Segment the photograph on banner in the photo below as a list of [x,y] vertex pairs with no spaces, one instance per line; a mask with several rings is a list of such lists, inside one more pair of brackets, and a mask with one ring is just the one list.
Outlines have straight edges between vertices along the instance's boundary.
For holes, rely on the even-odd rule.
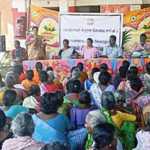
[[48,9],[35,6],[32,5],[31,8],[31,26],[38,26],[39,30],[39,35],[41,35],[43,37],[47,44],[46,47],[47,56],[49,59],[49,55],[50,55],[59,51],[59,31],[58,16],[58,12],[53,10]]
[[109,44],[109,38],[111,35],[115,35],[117,38],[116,44],[121,46],[122,40],[122,31],[123,21],[122,14],[117,14],[113,13],[115,14],[61,14],[60,17],[60,43],[62,48],[63,43],[63,39],[67,39],[70,41],[70,45],[76,48],[78,48],[84,45],[87,38],[92,38],[94,42],[94,46],[101,50],[106,46]]
[[138,42],[139,44],[140,36],[142,33],[146,34],[147,38],[147,43],[149,43],[150,45],[150,7],[148,8],[132,11],[126,12],[124,15],[124,31],[126,31],[126,39],[127,37],[126,41],[127,41],[124,46],[126,51],[133,51],[135,46],[136,46]]

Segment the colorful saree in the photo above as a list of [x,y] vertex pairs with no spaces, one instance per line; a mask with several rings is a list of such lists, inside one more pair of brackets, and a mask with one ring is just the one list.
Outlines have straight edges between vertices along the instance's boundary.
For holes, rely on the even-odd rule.
[[33,35],[29,35],[31,36],[27,37],[27,42],[31,43],[28,45],[28,59],[31,60],[42,60],[46,58],[45,46],[43,45],[43,41],[41,40],[43,40],[41,36],[37,36],[35,40],[35,36],[34,38]]
[[85,128],[79,128],[81,129],[74,130],[69,132],[68,136],[68,140],[71,150],[84,150],[85,141],[87,136],[87,129]]
[[101,111],[104,115],[108,123],[112,124],[115,127],[116,131],[117,134],[125,150],[132,150],[135,146],[135,140],[136,130],[136,126],[134,122],[126,121],[124,121],[124,122],[120,128],[116,126],[116,125],[113,121],[112,117],[108,110],[107,110],[103,108],[102,107]]
[[58,142],[65,143],[67,142],[67,138],[66,138],[65,134],[59,131],[58,131],[52,127],[45,121],[41,120],[40,118],[35,115],[32,116],[32,117],[34,121],[35,125],[35,129],[33,135],[33,139],[39,142],[42,142],[46,144],[53,142],[57,142],[56,141]]
[[59,112],[64,114],[67,115],[65,114],[69,115],[69,112],[72,106],[77,107],[79,106],[79,94],[75,93],[71,93],[67,94],[65,97],[64,95],[64,100],[63,105],[59,108]]
[[88,133],[88,134],[85,146],[85,150],[90,150],[90,149],[92,146],[94,142],[92,135]]

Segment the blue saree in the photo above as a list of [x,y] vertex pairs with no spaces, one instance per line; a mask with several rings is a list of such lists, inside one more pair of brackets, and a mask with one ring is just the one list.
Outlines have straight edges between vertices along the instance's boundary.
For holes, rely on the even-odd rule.
[[34,121],[35,125],[35,129],[33,135],[33,139],[39,142],[42,142],[46,144],[53,142],[56,142],[67,143],[67,139],[64,133],[61,132],[57,130],[50,126],[47,122],[42,120],[38,117],[35,115],[32,116],[32,117]]

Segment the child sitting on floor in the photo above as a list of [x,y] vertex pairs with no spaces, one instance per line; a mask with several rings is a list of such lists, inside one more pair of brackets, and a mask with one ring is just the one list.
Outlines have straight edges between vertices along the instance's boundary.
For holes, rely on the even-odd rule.
[[24,88],[27,92],[29,91],[32,85],[36,85],[36,84],[33,80],[34,75],[33,70],[28,70],[26,74],[26,79],[22,81],[22,84]]

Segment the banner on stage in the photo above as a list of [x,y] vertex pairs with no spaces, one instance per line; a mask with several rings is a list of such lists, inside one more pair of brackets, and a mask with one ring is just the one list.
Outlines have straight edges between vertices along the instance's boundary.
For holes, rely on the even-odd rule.
[[94,46],[100,48],[105,46],[108,45],[109,41],[109,36],[112,35],[116,35],[117,39],[117,44],[120,45],[121,45],[122,39],[122,37],[123,17],[122,14],[99,14],[95,13],[89,14],[85,13],[81,14],[75,13],[73,14],[61,14],[60,17],[60,38],[61,46],[62,48],[63,40],[64,39],[69,39],[70,43],[71,46],[75,47],[79,47],[82,45],[83,45],[87,38],[92,38],[94,41]]
[[147,41],[150,45],[150,7],[142,9],[139,10],[129,11],[124,14],[124,30],[125,30],[127,34],[126,33],[126,38],[125,40],[126,42],[124,46],[126,51],[130,51],[134,50],[134,46],[135,48],[138,43],[139,43],[140,39],[140,35],[144,33],[144,35],[145,33],[147,37]]
[[[117,74],[117,71],[122,64],[122,62],[126,59],[113,59],[99,58],[97,59],[66,59],[62,60],[60,59],[52,60],[54,59],[46,60],[40,60],[40,61],[43,65],[44,69],[45,69],[50,66],[52,67],[55,73],[55,74],[60,81],[62,81],[67,77],[70,75],[70,71],[72,67],[76,66],[78,63],[82,62],[84,64],[84,68],[86,72],[87,72],[89,76],[91,73],[92,68],[97,67],[99,68],[100,64],[106,63],[108,66],[110,74],[111,73]],[[139,70],[139,72],[142,72],[146,63],[150,62],[150,59],[148,58],[144,58],[146,59],[133,59],[129,60],[131,64],[137,66]],[[36,68],[35,67],[36,62],[39,62],[39,60],[37,61],[35,60],[31,61],[33,60],[29,61],[24,61],[23,64],[24,70],[28,70]]]
[[31,26],[38,26],[39,28],[39,35],[43,36],[47,44],[46,48],[49,53],[54,53],[58,51],[59,45],[59,29],[58,16],[58,12],[56,11],[32,5],[31,8]]

